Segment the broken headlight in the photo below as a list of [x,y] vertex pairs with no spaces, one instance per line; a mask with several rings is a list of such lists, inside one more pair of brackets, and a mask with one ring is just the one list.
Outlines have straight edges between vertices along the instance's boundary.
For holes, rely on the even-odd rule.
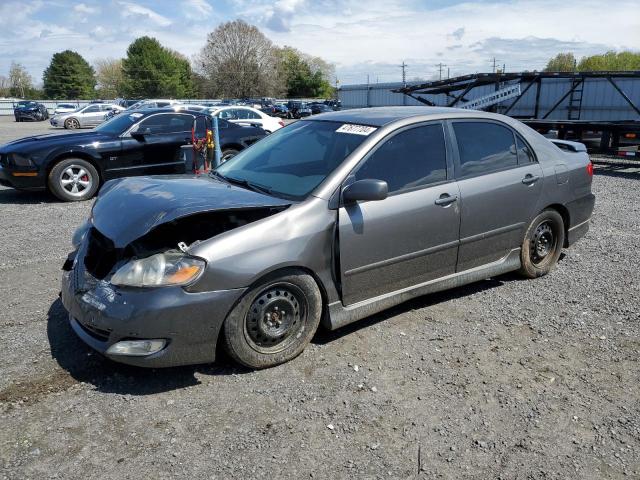
[[71,242],[73,247],[77,250],[86,236],[91,227],[91,223],[87,220],[76,229],[72,237],[72,241]]
[[111,284],[121,286],[143,287],[164,286],[180,286],[189,284],[198,278],[205,267],[205,262],[197,258],[186,256],[181,253],[161,253],[142,259],[130,261],[118,269],[111,279]]

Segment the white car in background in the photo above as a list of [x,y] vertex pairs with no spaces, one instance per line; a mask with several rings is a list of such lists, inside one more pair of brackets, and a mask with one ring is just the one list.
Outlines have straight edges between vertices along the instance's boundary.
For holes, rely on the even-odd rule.
[[72,112],[79,109],[80,108],[77,104],[67,103],[60,103],[55,107],[54,114],[55,115]]
[[99,103],[92,103],[74,111],[53,116],[50,120],[50,124],[54,127],[63,127],[66,129],[92,128],[104,122],[108,114],[113,111],[122,111],[125,109],[117,104]]
[[266,131],[271,133],[281,128],[285,125],[281,118],[272,117],[252,107],[239,106],[235,106],[211,107],[208,110],[212,116],[215,116],[237,124],[251,124],[258,125]]

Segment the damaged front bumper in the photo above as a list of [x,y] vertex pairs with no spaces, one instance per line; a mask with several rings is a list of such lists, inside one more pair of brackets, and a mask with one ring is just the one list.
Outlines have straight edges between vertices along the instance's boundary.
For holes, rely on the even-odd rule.
[[[222,325],[228,313],[246,289],[238,289],[207,292],[191,293],[180,287],[142,288],[118,288],[105,281],[96,280],[84,269],[82,248],[75,259],[67,263],[68,269],[63,271],[61,295],[63,304],[69,314],[71,326],[77,335],[91,347],[114,361],[143,367],[164,367],[211,362],[215,360],[217,339]],[[113,355],[107,351],[111,346],[123,340],[142,340],[161,339],[166,340],[166,346],[156,353],[144,356]]]

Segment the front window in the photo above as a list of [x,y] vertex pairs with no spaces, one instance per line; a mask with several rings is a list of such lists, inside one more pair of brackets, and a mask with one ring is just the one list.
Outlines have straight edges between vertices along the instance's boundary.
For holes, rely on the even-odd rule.
[[339,122],[302,121],[278,130],[237,155],[217,168],[217,172],[232,181],[249,182],[269,191],[274,195],[300,200],[306,197],[366,139],[366,135],[352,133]]

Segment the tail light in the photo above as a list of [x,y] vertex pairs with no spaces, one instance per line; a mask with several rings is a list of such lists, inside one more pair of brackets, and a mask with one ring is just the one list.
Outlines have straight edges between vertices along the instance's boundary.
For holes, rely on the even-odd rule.
[[592,177],[593,175],[594,169],[593,171],[593,166],[592,162],[589,162],[586,168],[589,176]]

